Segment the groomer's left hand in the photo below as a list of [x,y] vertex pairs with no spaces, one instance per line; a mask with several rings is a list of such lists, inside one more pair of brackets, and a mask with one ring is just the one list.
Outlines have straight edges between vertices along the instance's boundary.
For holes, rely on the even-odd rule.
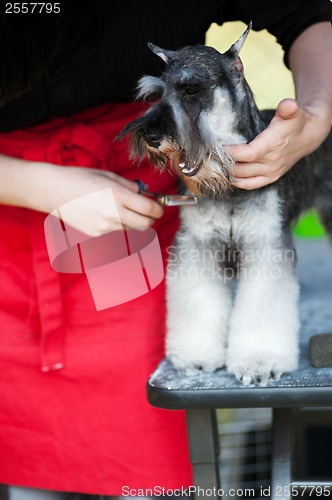
[[318,107],[301,106],[295,99],[284,99],[279,104],[274,117],[268,127],[249,144],[227,146],[226,151],[235,158],[236,163],[234,174],[233,185],[239,188],[249,190],[259,188],[274,182],[286,172],[301,158],[318,148],[326,137],[330,129],[330,122],[326,115],[326,111]]

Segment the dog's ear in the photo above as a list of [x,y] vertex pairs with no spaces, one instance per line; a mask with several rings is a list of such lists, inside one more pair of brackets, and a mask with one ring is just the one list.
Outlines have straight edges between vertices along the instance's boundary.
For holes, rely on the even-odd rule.
[[223,55],[229,58],[234,61],[236,66],[241,72],[243,71],[243,67],[239,54],[246,39],[252,27],[252,21],[250,21],[250,22],[246,29],[239,39],[226,51]]
[[148,46],[151,51],[158,56],[167,64],[173,58],[176,53],[176,51],[172,51],[163,49],[157,46],[150,42],[148,42]]
[[250,21],[250,22],[246,29],[239,39],[231,46],[228,52],[232,52],[237,55],[239,55],[241,49],[249,33],[252,28],[252,21]]

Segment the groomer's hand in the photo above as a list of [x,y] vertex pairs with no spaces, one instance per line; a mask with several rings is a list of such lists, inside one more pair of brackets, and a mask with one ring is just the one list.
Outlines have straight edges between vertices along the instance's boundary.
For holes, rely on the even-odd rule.
[[254,139],[251,143],[233,146],[227,146],[226,151],[235,158],[236,164],[234,171],[233,185],[242,189],[250,190],[262,187],[276,181],[296,163],[299,159],[312,152],[324,141],[331,127],[330,121],[326,114],[325,110],[318,107],[301,106],[295,99],[284,99],[279,104],[274,117],[268,127]]
[[138,194],[138,187],[136,183],[125,179],[111,172],[79,167],[66,167],[44,164],[40,169],[40,177],[37,182],[39,195],[36,199],[34,208],[50,214],[54,209],[58,209],[64,222],[89,235],[94,237],[116,229],[120,229],[124,226],[142,229],[149,227],[162,216],[163,210],[155,201]]

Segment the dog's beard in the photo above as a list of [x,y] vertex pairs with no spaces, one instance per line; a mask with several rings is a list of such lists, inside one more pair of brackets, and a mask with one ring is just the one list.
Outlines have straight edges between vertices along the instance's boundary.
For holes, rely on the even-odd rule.
[[170,139],[163,139],[158,151],[165,155],[172,170],[176,172],[191,193],[199,195],[218,197],[223,197],[230,190],[231,186],[232,172],[234,164],[234,159],[228,155],[222,146],[216,141],[212,143],[210,148],[206,148],[206,142],[203,142],[199,133],[195,129],[190,135],[195,137],[194,142],[187,136],[184,141],[182,137],[179,141],[174,142]]
[[[229,157],[221,159],[220,156],[214,153],[208,153],[202,158],[195,161],[196,164],[192,167],[196,170],[193,175],[187,175],[183,172],[184,156],[184,151],[171,154],[171,165],[191,193],[198,195],[218,197],[224,197],[231,188],[232,171],[231,172],[234,161]],[[190,169],[190,165],[186,168]]]
[[139,120],[129,123],[121,133],[119,137],[120,138],[129,133],[130,137],[130,156],[134,159],[142,160],[145,156],[158,168],[162,170],[169,168],[174,171],[180,177],[187,188],[192,193],[198,195],[217,197],[224,197],[231,188],[232,166],[234,165],[234,161],[225,151],[222,146],[216,143],[212,144],[211,148],[207,148],[196,130],[195,140],[190,139],[192,134],[187,134],[184,139],[175,141],[170,137],[164,137],[158,148],[152,147],[148,145],[144,138],[143,128],[141,128]]
[[[232,158],[227,155],[223,149],[219,147],[217,152],[210,152],[203,149],[199,155],[189,155],[177,144],[170,139],[165,138],[157,149],[147,145],[142,133],[137,132],[131,136],[130,147],[131,158],[142,159],[146,156],[158,169],[163,170],[168,167],[178,175],[189,191],[193,194],[206,196],[221,197],[225,196],[231,187],[232,169],[234,162]],[[195,170],[193,174],[185,174],[186,171],[190,172],[191,169]]]
[[186,127],[181,129],[182,131],[181,135],[175,142],[170,139],[164,139],[159,147],[159,153],[165,155],[172,170],[175,170],[177,174],[192,194],[213,197],[224,197],[231,188],[231,182],[234,163],[234,159],[228,155],[215,136],[211,133],[208,137],[204,137],[202,127],[194,127],[188,122]]

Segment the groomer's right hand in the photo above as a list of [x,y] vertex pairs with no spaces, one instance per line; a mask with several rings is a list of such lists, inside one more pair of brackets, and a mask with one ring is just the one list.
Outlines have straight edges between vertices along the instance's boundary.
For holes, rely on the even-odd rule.
[[153,200],[138,194],[138,186],[136,182],[130,181],[111,172],[79,167],[66,167],[44,164],[44,169],[40,169],[41,174],[38,181],[40,193],[44,193],[37,202],[35,209],[50,213],[56,209],[60,210],[62,220],[66,223],[90,236],[95,237],[113,230],[119,229],[123,226],[144,229],[150,226],[163,215],[163,209]]

